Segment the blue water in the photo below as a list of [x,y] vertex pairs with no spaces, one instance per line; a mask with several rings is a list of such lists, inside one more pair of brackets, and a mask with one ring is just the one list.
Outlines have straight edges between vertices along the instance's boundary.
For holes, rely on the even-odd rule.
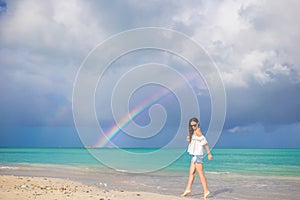
[[[91,168],[102,171],[109,170],[127,171],[129,169],[133,171],[150,165],[150,167],[158,162],[166,159],[166,156],[184,151],[181,149],[173,149],[161,150],[163,153],[157,155],[155,160],[147,160],[147,156],[143,156],[145,160],[128,160],[128,158],[118,156],[118,152],[113,149],[93,149],[93,151],[100,155],[106,155],[117,163],[123,164],[118,167],[110,166],[110,169],[105,165],[108,163],[102,163],[89,153],[88,149],[82,148],[0,148],[0,169],[5,169],[11,167],[29,164],[46,164],[62,166],[73,166],[85,168]],[[229,173],[248,174],[282,176],[292,176],[300,177],[300,149],[212,149],[213,160],[209,161],[205,158],[204,163],[205,171],[213,173]],[[163,173],[186,173],[189,167],[190,161],[190,157],[187,153],[183,153],[183,155],[169,165],[161,165],[159,171]],[[157,151],[157,149],[124,149],[130,153],[143,154],[150,152]]]

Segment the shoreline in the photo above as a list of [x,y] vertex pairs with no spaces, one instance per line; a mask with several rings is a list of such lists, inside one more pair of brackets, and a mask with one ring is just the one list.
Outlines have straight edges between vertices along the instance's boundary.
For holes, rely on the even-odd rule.
[[[90,199],[107,200],[122,199],[126,200],[157,199],[166,200],[173,199],[177,200],[190,199],[203,199],[203,192],[200,181],[198,176],[196,175],[191,194],[184,198],[180,196],[183,192],[187,182],[188,174],[175,176],[171,176],[159,174],[131,174],[119,172],[109,172],[111,173],[88,171],[81,171],[52,168],[45,166],[42,168],[4,169],[0,170],[0,200],[13,199],[19,199],[24,196],[22,199],[55,199],[59,200],[66,199],[82,199],[86,198]],[[261,200],[269,199],[278,200],[285,199],[296,200],[300,195],[300,177],[272,176],[263,176],[245,175],[230,173],[206,173],[206,176],[211,194],[206,200],[252,200],[250,199]]]
[[76,200],[87,199],[110,200],[116,200],[120,199],[127,200],[155,199],[167,200],[171,199],[178,200],[183,199],[180,197],[160,194],[140,191],[141,192],[136,192],[121,190],[114,190],[102,189],[96,186],[92,186],[84,184],[80,182],[61,178],[36,177],[24,176],[4,175],[0,175],[0,200],[5,199],[16,200],[21,198],[26,200],[29,199],[39,199],[48,200],[53,199],[60,200],[69,199]]

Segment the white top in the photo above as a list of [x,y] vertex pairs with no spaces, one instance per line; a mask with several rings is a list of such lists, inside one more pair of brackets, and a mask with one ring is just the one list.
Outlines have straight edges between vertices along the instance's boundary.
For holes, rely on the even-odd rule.
[[189,154],[194,155],[202,155],[203,157],[204,153],[203,146],[207,144],[207,142],[206,138],[202,135],[203,136],[198,136],[194,134],[193,135],[191,141],[188,147],[188,150]]

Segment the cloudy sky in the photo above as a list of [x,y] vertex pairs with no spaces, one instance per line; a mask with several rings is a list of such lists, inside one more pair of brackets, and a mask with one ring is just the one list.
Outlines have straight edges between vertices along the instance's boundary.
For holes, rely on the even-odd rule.
[[[192,39],[202,46],[217,66],[225,88],[227,98],[226,105],[227,111],[222,133],[216,147],[258,147],[262,148],[279,147],[300,147],[300,49],[300,28],[297,24],[299,1],[295,0],[243,1],[139,1],[135,0],[121,1],[71,0],[73,1],[0,0],[0,130],[0,146],[81,146],[82,144],[75,128],[72,111],[72,94],[77,72],[87,55],[97,46],[112,36],[134,28],[159,27],[179,31]],[[130,67],[150,62],[173,64],[180,71],[180,62],[166,52],[145,51],[134,53],[115,62],[105,76],[107,81],[120,78]],[[210,104],[204,82],[200,77],[198,81],[190,80],[198,95],[203,131],[207,130],[211,113]],[[163,98],[156,102],[166,107],[166,111],[171,110],[171,114],[167,117],[163,132],[174,131],[180,119],[176,95],[170,94],[168,100]],[[164,146],[158,141],[169,140],[172,135],[164,137],[163,133],[152,141],[144,139],[137,146]],[[131,98],[142,99],[143,90],[154,94],[164,88],[153,85],[141,89]],[[138,142],[120,134],[119,138],[114,139],[119,146],[133,146]],[[111,116],[110,109],[101,103],[101,90],[96,97],[100,99],[98,115]],[[146,111],[134,120],[141,125],[149,124],[149,117]],[[107,116],[105,126],[114,123]],[[181,72],[186,75],[190,72],[186,70]],[[107,86],[104,90],[114,89]],[[179,147],[187,144],[178,144]],[[134,103],[130,106],[134,109]]]

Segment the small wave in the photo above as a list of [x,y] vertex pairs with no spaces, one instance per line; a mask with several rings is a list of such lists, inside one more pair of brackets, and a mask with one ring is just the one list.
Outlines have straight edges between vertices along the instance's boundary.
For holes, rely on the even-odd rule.
[[230,174],[230,172],[216,172],[212,171],[208,171],[205,173],[212,174],[219,174],[217,175],[222,174]]
[[128,171],[126,170],[119,169],[115,169],[117,172],[128,173]]
[[20,169],[19,167],[5,166],[1,166],[0,169],[9,169],[13,170]]

